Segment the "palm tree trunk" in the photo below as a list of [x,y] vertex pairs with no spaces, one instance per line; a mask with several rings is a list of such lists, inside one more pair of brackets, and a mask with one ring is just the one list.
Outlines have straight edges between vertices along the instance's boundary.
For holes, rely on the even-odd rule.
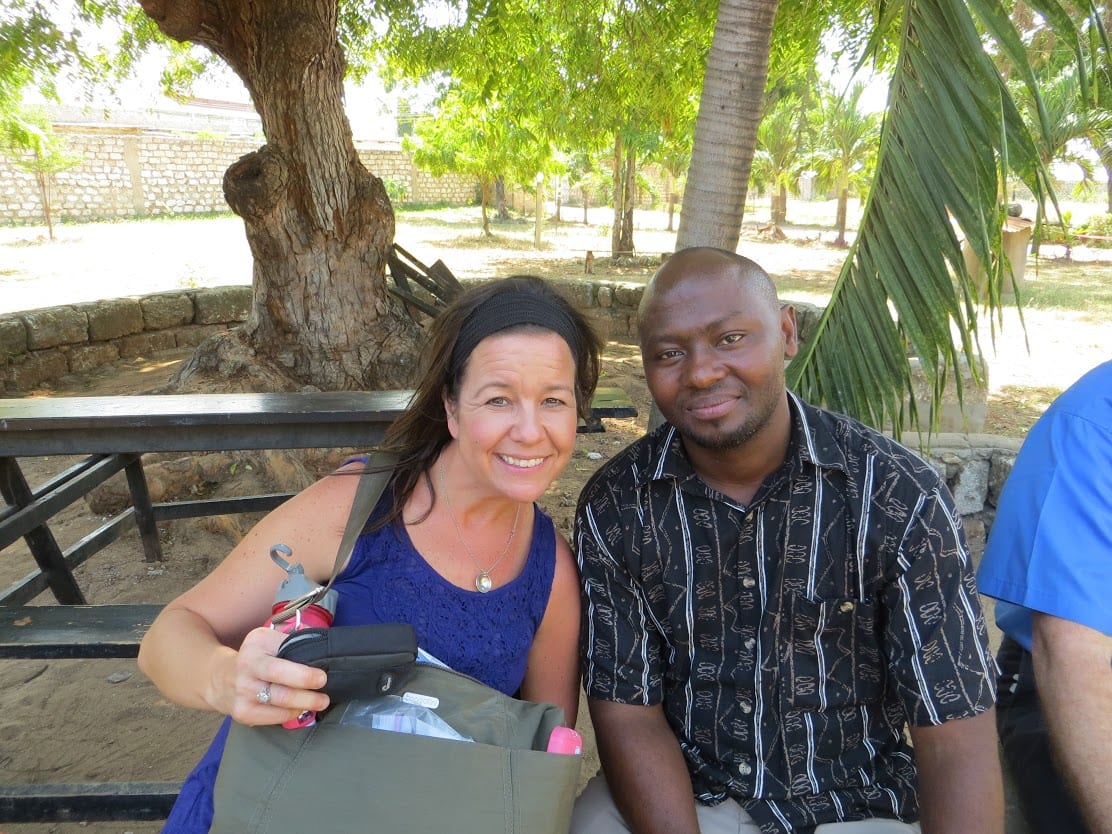
[[758,121],[752,115],[760,112],[767,74],[773,22],[779,0],[721,0],[705,75],[688,178],[682,203],[676,249],[697,245],[707,245],[736,250],[740,233],[753,154],[756,144]]
[[849,191],[848,186],[843,185],[839,191],[836,212],[836,218],[837,236],[834,244],[841,247],[847,246],[846,233]]
[[772,213],[772,221],[775,226],[783,226],[786,222],[787,188],[781,181],[777,189],[776,197],[772,204],[773,208]]

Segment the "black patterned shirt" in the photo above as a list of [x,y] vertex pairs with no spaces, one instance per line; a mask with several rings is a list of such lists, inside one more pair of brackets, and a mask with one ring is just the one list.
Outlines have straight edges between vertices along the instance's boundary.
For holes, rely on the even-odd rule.
[[584,585],[584,685],[589,698],[641,705],[662,704],[689,767],[697,800],[709,804],[736,798],[764,832],[789,832],[828,822],[884,817],[913,821],[918,815],[914,757],[904,733],[906,725],[933,725],[983,712],[994,703],[994,667],[961,523],[939,474],[919,456],[856,421],[806,405],[790,394],[793,427],[788,456],[745,507],[708,486],[694,473],[676,430],[667,423],[618,454],[591,479],[579,500],[574,537]]

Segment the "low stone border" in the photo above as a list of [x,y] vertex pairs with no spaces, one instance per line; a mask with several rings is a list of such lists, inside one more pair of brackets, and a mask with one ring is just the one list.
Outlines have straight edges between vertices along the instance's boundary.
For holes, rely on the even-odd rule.
[[[962,518],[967,538],[974,553],[979,554],[994,520],[1001,491],[1013,467],[1023,440],[993,435],[943,433],[932,436],[919,452],[944,478],[954,497],[956,509]],[[900,441],[913,448],[917,448],[917,436],[904,434]]]
[[196,346],[208,336],[246,319],[251,303],[251,286],[237,285],[212,288],[164,292],[145,296],[104,300],[0,315],[0,393],[11,395],[26,391],[68,373],[87,371],[108,363],[177,348]]

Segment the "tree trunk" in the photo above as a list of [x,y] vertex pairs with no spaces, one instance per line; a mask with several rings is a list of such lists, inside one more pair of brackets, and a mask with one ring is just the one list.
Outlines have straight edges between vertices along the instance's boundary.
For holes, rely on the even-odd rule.
[[777,189],[776,197],[772,203],[772,221],[775,226],[780,227],[786,224],[786,211],[788,195],[786,185],[780,183]]
[[671,232],[674,231],[674,215],[676,199],[676,195],[674,191],[674,178],[669,171],[668,175],[666,191],[667,195],[668,215],[668,220],[667,231]]
[[1112,147],[1106,147],[1102,155],[1102,163],[1106,173],[1106,211],[1112,215]]
[[626,155],[623,187],[623,209],[621,220],[620,251],[627,254],[635,252],[633,237],[633,215],[636,202],[636,154],[627,150]]
[[783,216],[783,211],[781,207],[782,196],[779,188],[774,187],[770,194],[770,208],[769,223],[773,226],[779,226],[783,221],[779,219]]
[[43,171],[36,171],[35,175],[40,193],[45,223],[48,229],[48,239],[52,241],[55,239],[52,218],[48,174]]
[[621,224],[624,208],[623,204],[625,191],[622,179],[623,174],[622,153],[623,148],[620,136],[616,135],[612,163],[612,180],[613,214],[611,236],[611,258],[617,258],[621,250]]
[[836,212],[836,220],[837,236],[834,244],[841,247],[847,247],[846,234],[849,192],[848,187],[844,186],[839,189]]
[[497,218],[504,221],[509,219],[509,213],[507,207],[505,183],[505,177],[501,175],[495,180],[495,199],[497,210]]
[[584,226],[589,226],[589,216],[588,212],[591,193],[589,189],[584,186],[581,190],[583,205],[583,222]]
[[203,45],[227,62],[246,85],[261,119],[266,145],[236,161],[224,175],[224,194],[233,211],[243,219],[254,260],[252,308],[244,325],[232,334],[199,349],[182,374],[205,371],[223,376],[226,387],[280,386],[291,389],[310,386],[328,390],[403,387],[413,382],[420,331],[386,289],[385,268],[394,233],[393,211],[381,180],[367,172],[357,157],[342,101],[344,57],[336,35],[337,0],[178,0],[141,0],[141,6],[169,38]]
[[489,201],[490,183],[484,179],[480,179],[480,196],[481,206],[482,228],[483,235],[489,238],[493,236],[490,230],[488,214],[487,210]]
[[738,244],[758,126],[753,114],[760,112],[767,75],[773,21],[779,0],[721,0],[707,66],[696,124],[693,151],[682,203],[676,249],[697,245],[709,245],[735,251]]

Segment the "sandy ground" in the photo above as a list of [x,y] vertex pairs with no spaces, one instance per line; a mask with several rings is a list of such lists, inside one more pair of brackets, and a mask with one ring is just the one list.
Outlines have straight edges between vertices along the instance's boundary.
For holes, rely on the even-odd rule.
[[[198,758],[219,719],[168,704],[138,671],[133,660],[11,661],[0,664],[0,763],[4,782],[181,779]],[[238,219],[61,227],[56,244],[34,243],[34,230],[0,229],[0,311],[198,285],[216,285],[249,280],[250,264]],[[163,524],[164,563],[144,563],[137,536],[126,536],[78,570],[78,580],[91,602],[166,602],[207,572],[230,548],[251,519],[220,518]],[[505,247],[480,246],[473,212],[459,211],[457,236],[450,240],[419,225],[400,227],[397,240],[428,263],[442,256],[461,277],[531,271],[546,273],[576,271],[586,249],[608,250],[606,223],[560,228],[542,253],[531,252],[531,226],[501,236]],[[1108,357],[1108,327],[1083,317],[1027,311],[1027,335],[1033,350],[1028,354],[1019,328],[1007,321],[989,365],[992,386],[1042,386],[1061,390],[1087,369]],[[620,386],[632,395],[641,412],[637,419],[608,421],[606,434],[581,436],[572,463],[541,501],[567,534],[578,489],[604,460],[643,432],[649,403],[637,352],[631,345],[610,344],[602,384]],[[183,354],[173,353],[126,362],[62,380],[40,395],[140,393],[164,383]],[[799,268],[834,269],[844,254],[822,246],[815,231],[805,231],[794,245],[747,240],[743,249],[775,274]],[[204,486],[213,495],[266,491],[271,465],[265,454],[237,455],[225,479]],[[157,823],[74,823],[0,826],[0,834],[45,834],[49,832],[156,832]],[[51,522],[63,548],[91,530],[100,521],[81,503]],[[670,251],[674,240],[659,215],[636,234],[642,252]],[[0,558],[0,588],[26,572],[31,562],[20,546],[12,546]],[[53,458],[23,462],[34,483],[61,469],[69,461]],[[587,726],[586,776],[597,763]],[[312,463],[323,473],[332,464],[324,459]],[[645,269],[622,277],[644,277]]]

